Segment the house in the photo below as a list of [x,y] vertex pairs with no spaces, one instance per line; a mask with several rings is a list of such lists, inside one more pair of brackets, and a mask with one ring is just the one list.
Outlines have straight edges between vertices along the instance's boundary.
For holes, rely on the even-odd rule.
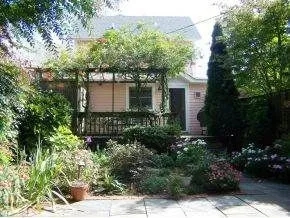
[[[188,64],[186,71],[176,78],[170,78],[168,83],[169,93],[169,108],[171,112],[175,113],[184,131],[190,134],[200,135],[202,131],[199,121],[197,119],[197,115],[203,106],[205,96],[207,79],[199,79],[195,77],[195,65],[193,62]],[[96,19],[92,21],[90,31],[81,28],[76,34],[71,36],[76,47],[95,39],[101,38],[104,32],[109,29],[113,28],[117,29],[125,25],[136,25],[140,23],[149,23],[154,27],[165,33],[172,34],[182,34],[186,40],[194,42],[200,39],[200,35],[189,17],[159,17],[155,16],[151,17],[135,16],[109,16]],[[136,103],[136,95],[134,87],[134,83],[118,80],[118,78],[114,78],[114,83],[112,87],[112,74],[102,74],[94,77],[90,83],[89,92],[90,103],[89,110],[96,113],[118,112],[129,111],[133,109]],[[160,112],[161,94],[160,84],[156,83],[150,83],[143,87],[141,99],[143,107],[151,111]],[[86,92],[80,92],[79,97],[81,102]],[[185,30],[182,30],[183,27],[190,27]],[[81,112],[84,108],[80,107]]]

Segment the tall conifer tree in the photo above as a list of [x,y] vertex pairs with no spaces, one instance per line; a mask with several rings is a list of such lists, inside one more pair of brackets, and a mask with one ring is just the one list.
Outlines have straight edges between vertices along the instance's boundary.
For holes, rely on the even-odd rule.
[[226,45],[223,40],[222,28],[220,24],[216,23],[213,30],[212,37],[211,54],[208,65],[208,72],[207,70],[208,79],[207,90],[205,102],[205,108],[206,122],[209,134],[215,136],[222,138],[229,136],[238,136],[242,127],[241,118],[238,105],[238,98],[239,94],[236,87],[234,82],[230,63],[229,58],[227,51]]

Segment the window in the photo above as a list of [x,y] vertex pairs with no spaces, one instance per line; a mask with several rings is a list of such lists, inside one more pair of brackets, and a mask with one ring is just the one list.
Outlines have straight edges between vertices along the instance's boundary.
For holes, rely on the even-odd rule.
[[195,92],[195,98],[201,98],[201,92]]
[[[152,87],[142,87],[141,90],[140,99],[141,107],[145,109],[152,109]],[[137,91],[135,87],[129,87],[129,108],[131,109],[135,109],[137,108],[139,104],[138,105]]]

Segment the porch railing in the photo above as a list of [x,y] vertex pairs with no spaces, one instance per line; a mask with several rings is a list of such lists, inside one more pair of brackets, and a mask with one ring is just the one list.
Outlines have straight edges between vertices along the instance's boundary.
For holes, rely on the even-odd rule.
[[77,131],[79,135],[102,136],[117,136],[122,134],[125,128],[131,127],[136,125],[149,126],[153,126],[158,125],[162,126],[175,120],[175,117],[173,113],[158,114],[150,112],[90,112],[88,115],[83,112],[79,112],[77,118]]

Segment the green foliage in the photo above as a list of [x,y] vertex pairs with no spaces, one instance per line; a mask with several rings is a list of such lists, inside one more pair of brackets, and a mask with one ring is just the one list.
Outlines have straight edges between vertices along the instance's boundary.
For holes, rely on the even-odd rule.
[[60,166],[57,161],[58,155],[55,153],[51,153],[43,151],[40,147],[38,147],[34,156],[33,156],[30,170],[29,174],[29,178],[25,184],[25,196],[30,202],[38,204],[47,199],[54,202],[54,196],[53,198],[54,190],[53,192],[54,181],[60,173]]
[[[87,150],[77,149],[73,150],[63,150],[59,152],[58,161],[60,165],[61,173],[55,180],[55,183],[57,187],[58,187],[63,191],[67,193],[69,190],[68,188],[71,183],[77,180],[79,180],[85,182],[90,185],[94,183],[99,169],[99,167],[95,166],[93,161],[93,157],[91,152]],[[79,177],[78,179],[79,165],[80,165],[84,164],[84,166],[81,166],[80,171]]]
[[267,1],[265,0],[247,0],[241,2],[240,6],[230,8],[226,14],[224,20],[226,37],[229,53],[236,77],[235,77],[239,88],[247,94],[250,95],[264,94],[269,95],[272,93],[288,88],[289,84],[290,54],[290,38],[287,32],[287,23],[289,19],[289,0],[279,0]]
[[222,39],[223,35],[221,25],[218,23],[216,23],[213,32],[212,37],[211,54],[210,59],[208,65],[208,70],[207,72],[208,76],[207,91],[205,101],[205,111],[207,131],[211,135],[220,137],[220,138],[233,135],[236,136],[241,133],[242,120],[241,120],[238,102],[238,98],[239,94],[235,86],[232,73],[231,66],[229,60],[229,56],[227,52],[226,45]]
[[110,164],[110,158],[105,151],[99,151],[94,153],[93,152],[93,156],[94,168],[98,170],[94,173],[96,178],[93,183],[93,187],[95,192],[100,193],[117,194],[124,193],[126,186],[117,180],[114,175],[113,176],[111,171]]
[[141,183],[140,187],[142,192],[148,194],[162,194],[166,191],[168,180],[167,181],[167,176],[161,176],[154,174],[152,174],[142,180]]
[[124,141],[128,142],[132,142],[137,141],[139,142],[146,147],[149,148],[153,149],[160,153],[169,151],[169,149],[171,145],[180,134],[181,131],[179,126],[173,125],[167,125],[165,126],[150,126],[146,127],[140,126],[136,126],[129,128],[125,129],[123,133],[123,137]]
[[16,119],[22,111],[24,106],[25,100],[25,93],[27,85],[26,83],[26,79],[21,73],[21,69],[11,62],[5,59],[0,56],[0,116],[0,141],[4,141],[8,139],[12,141],[17,134],[17,124]]
[[179,149],[181,150],[177,151],[176,164],[178,166],[195,165],[199,165],[202,164],[204,160],[208,157],[209,157],[209,153],[207,151],[205,142],[201,140],[197,140],[193,142],[186,143],[183,145],[177,146],[181,148]]
[[190,173],[191,171],[191,179],[189,189],[189,193],[193,194],[197,194],[204,193],[206,190],[205,186],[208,181],[208,177],[209,165],[201,164],[199,165],[195,165],[191,166]]
[[68,29],[71,25],[70,20],[77,20],[81,23],[86,26],[87,20],[98,14],[105,7],[114,8],[117,1],[110,0],[106,1],[95,0],[77,1],[70,0],[68,1],[46,0],[39,1],[33,0],[23,0],[19,1],[1,1],[0,6],[1,15],[0,16],[0,31],[3,39],[0,43],[0,50],[8,51],[7,41],[10,45],[14,45],[14,38],[25,38],[28,42],[33,43],[33,39],[35,32],[38,32],[45,41],[47,45],[52,45],[52,33],[62,38],[68,34]]
[[268,146],[264,149],[257,148],[254,144],[249,144],[247,147],[243,148],[241,152],[237,152],[233,153],[233,155],[231,159],[233,164],[236,168],[241,169],[253,176],[265,178],[275,178],[283,182],[290,183],[290,157],[285,155],[283,146],[279,144],[274,144],[274,146]]
[[183,196],[184,192],[185,191],[183,182],[182,178],[178,175],[177,174],[173,174],[168,177],[167,185],[167,189],[170,196],[171,197],[174,199],[178,199]]
[[28,200],[24,198],[23,194],[23,190],[25,187],[25,180],[22,176],[24,172],[24,170],[20,168],[15,168],[10,166],[6,166],[0,169],[0,215],[3,216],[8,216],[12,209],[18,208],[27,204],[28,204]]
[[256,144],[265,145],[263,146],[270,145],[275,137],[275,127],[273,110],[271,108],[266,98],[260,97],[256,97],[252,98],[241,100],[241,105],[243,118],[246,125],[244,131],[244,138],[247,143],[252,142]]
[[290,157],[290,134],[284,134],[286,135],[281,135],[283,136],[279,139],[277,139],[274,143],[274,145],[277,145],[281,147],[281,150],[280,155],[283,155],[287,157]]
[[163,154],[154,154],[152,158],[152,164],[154,167],[161,168],[168,168],[173,167],[175,166],[175,162],[172,157],[166,154],[162,153]]
[[26,110],[24,116],[20,119],[21,123],[19,127],[19,143],[21,147],[25,149],[28,153],[35,149],[37,143],[39,139],[42,140],[42,146],[49,146],[48,139],[54,132],[59,126],[69,126],[71,121],[71,107],[68,101],[62,95],[51,92],[38,92],[31,96],[26,106]]
[[136,142],[129,144],[122,145],[110,140],[107,144],[108,147],[107,152],[110,158],[110,166],[113,172],[116,176],[124,181],[135,181],[139,179],[140,172],[147,166],[150,164],[153,153],[145,147]]
[[0,149],[0,166],[4,165],[8,165],[13,159],[13,154],[11,149],[8,143],[2,143]]
[[86,46],[81,48],[73,54],[65,53],[61,54],[57,59],[49,61],[46,65],[59,72],[68,72],[69,69],[83,69],[92,66],[96,67],[103,66],[114,68],[116,72],[124,74],[124,76],[135,80],[137,79],[141,79],[143,74],[138,68],[148,69],[168,69],[170,75],[176,75],[184,71],[184,68],[187,63],[193,56],[193,46],[181,37],[171,37],[156,30],[147,27],[143,25],[138,25],[140,26],[129,28],[122,28],[119,30],[109,30],[105,32],[103,38]]
[[83,145],[83,141],[76,136],[72,134],[71,130],[68,127],[64,126],[59,126],[56,130],[54,134],[48,139],[49,144],[51,144],[51,147],[57,151],[66,150],[74,150],[82,147]]

